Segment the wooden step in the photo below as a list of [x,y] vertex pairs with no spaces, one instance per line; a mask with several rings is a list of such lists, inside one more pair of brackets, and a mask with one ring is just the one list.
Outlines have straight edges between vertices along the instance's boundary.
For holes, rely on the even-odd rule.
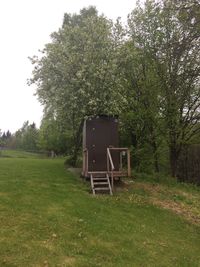
[[95,192],[97,190],[110,190],[109,187],[106,187],[102,188],[94,188]]
[[93,181],[99,181],[106,180],[107,182],[107,177],[100,177],[98,178],[93,178]]
[[96,174],[105,174],[106,176],[107,172],[108,171],[90,171],[92,172],[88,172],[88,174],[93,174],[91,175]]
[[108,182],[95,182],[92,184],[97,185],[104,185],[102,184],[108,185]]
[[[109,191],[110,195],[112,195],[112,190],[108,173],[102,172],[92,172],[94,173],[90,173],[90,179],[92,191],[95,196],[97,190],[98,191],[100,192],[103,191]],[[102,175],[105,175],[103,178]]]

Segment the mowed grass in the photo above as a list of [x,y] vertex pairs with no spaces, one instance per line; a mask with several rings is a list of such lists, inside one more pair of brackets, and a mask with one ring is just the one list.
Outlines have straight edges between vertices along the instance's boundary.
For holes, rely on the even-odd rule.
[[46,266],[80,266],[84,267],[101,266],[109,267],[142,266],[200,266],[200,226],[189,221],[183,217],[147,201],[140,201],[140,197],[146,197],[144,189],[137,186],[134,197],[139,201],[133,201],[134,183],[131,192],[121,190],[113,196],[92,196],[89,192],[89,184],[85,183],[76,176],[66,170],[62,159],[40,159],[27,157],[29,158],[0,158],[0,266]]
[[39,154],[25,151],[17,150],[0,150],[0,157],[9,158],[40,158],[45,156],[43,154]]

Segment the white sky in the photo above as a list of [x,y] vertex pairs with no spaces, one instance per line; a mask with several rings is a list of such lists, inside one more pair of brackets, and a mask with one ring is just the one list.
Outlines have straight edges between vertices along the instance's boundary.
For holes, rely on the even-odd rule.
[[37,54],[39,49],[43,49],[44,45],[50,41],[49,35],[54,31],[61,27],[64,13],[78,13],[81,8],[91,5],[96,6],[99,13],[103,13],[109,18],[116,19],[119,15],[125,22],[127,14],[133,10],[136,0],[115,0],[71,0],[73,1],[65,0],[0,0],[0,34],[1,38],[0,45],[0,129],[3,131],[9,130],[14,132],[21,127],[24,121],[29,120],[32,124],[33,120],[39,127],[42,116],[42,108],[34,95],[35,87],[27,85],[27,79],[31,77],[32,66],[27,57]]

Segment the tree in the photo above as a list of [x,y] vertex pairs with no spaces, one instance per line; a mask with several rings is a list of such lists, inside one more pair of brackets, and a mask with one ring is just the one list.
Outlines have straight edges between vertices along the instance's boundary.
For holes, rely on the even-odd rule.
[[4,144],[2,138],[2,133],[0,128],[0,149]]
[[81,143],[81,136],[84,117],[89,115],[102,114],[118,114],[120,111],[120,105],[124,103],[121,94],[122,89],[120,81],[121,78],[118,71],[116,60],[116,53],[120,40],[120,34],[114,28],[112,22],[101,15],[100,17],[94,7],[81,9],[80,14],[69,15],[71,14],[65,14],[63,24],[60,30],[52,34],[52,42],[46,45],[41,58],[35,56],[31,59],[34,66],[33,77],[30,82],[37,84],[37,94],[41,103],[44,105],[46,114],[62,125],[63,128],[66,123],[68,129],[70,128],[73,141],[73,163],[76,163],[78,153]]
[[129,145],[133,145],[133,150],[132,152],[134,160],[134,164],[138,166],[139,169],[147,170],[147,169],[151,170],[153,164],[155,172],[159,172],[159,148],[162,142],[161,134],[162,136],[163,121],[159,111],[160,98],[159,97],[159,80],[155,74],[155,68],[153,60],[146,55],[144,50],[135,46],[131,40],[128,40],[122,48],[120,53],[121,57],[120,61],[121,71],[125,78],[124,87],[126,92],[125,94],[127,101],[126,107],[122,115],[123,122],[122,133],[126,139],[129,139]]
[[56,120],[51,118],[45,117],[42,121],[39,134],[39,139],[38,144],[40,149],[50,152],[53,151],[57,154],[66,154],[66,152],[71,153],[72,146],[71,133],[65,129],[62,128]]
[[11,143],[12,136],[11,132],[8,130],[7,132],[3,132],[3,134],[0,129],[0,146],[5,147],[9,147],[10,141]]
[[36,127],[35,123],[29,124],[29,121],[26,121],[20,129],[16,131],[15,136],[15,146],[16,148],[25,150],[30,151],[37,151],[38,149],[38,137],[39,131]]
[[135,47],[142,49],[146,57],[150,58],[154,63],[156,74],[160,81],[160,90],[159,94],[160,100],[160,112],[165,122],[165,126],[167,133],[167,138],[169,149],[171,172],[176,177],[177,163],[183,144],[187,143],[197,132],[200,132],[200,128],[197,127],[200,117],[199,109],[200,105],[200,89],[199,84],[200,64],[200,57],[199,50],[200,46],[199,21],[200,8],[199,1],[192,0],[184,1],[163,0],[158,2],[149,0],[143,6],[139,4],[129,17],[129,28],[131,37]]

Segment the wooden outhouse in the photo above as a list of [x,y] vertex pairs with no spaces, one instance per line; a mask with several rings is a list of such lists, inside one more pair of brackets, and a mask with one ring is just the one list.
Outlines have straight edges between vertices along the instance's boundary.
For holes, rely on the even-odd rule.
[[[82,175],[85,177],[90,177],[91,181],[91,185],[95,188],[92,184],[94,179],[98,180],[98,178],[107,177],[110,182],[111,179],[111,188],[113,185],[115,177],[130,176],[130,154],[128,148],[119,148],[119,135],[118,128],[119,124],[118,121],[118,117],[112,116],[101,115],[87,118],[84,123],[83,130],[83,164]],[[126,171],[122,166],[124,154],[127,154],[127,158]],[[100,183],[101,181],[95,182]],[[95,191],[92,192],[95,193]]]

